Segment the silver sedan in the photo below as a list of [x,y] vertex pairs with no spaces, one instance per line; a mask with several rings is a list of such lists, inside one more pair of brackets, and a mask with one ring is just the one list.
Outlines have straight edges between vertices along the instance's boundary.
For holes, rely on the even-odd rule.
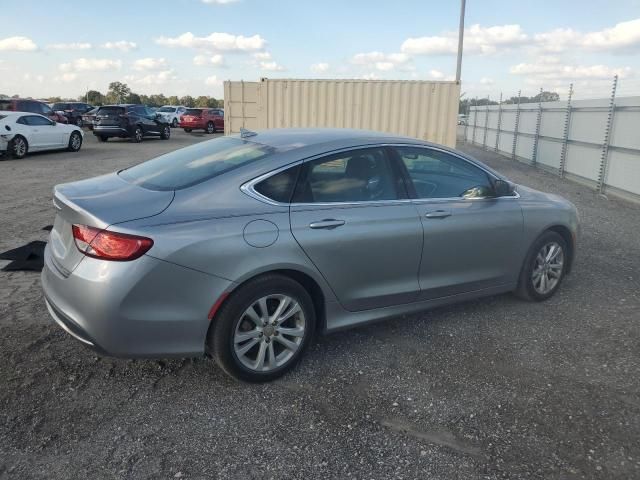
[[55,223],[46,250],[42,282],[49,313],[62,328],[81,342],[105,354],[123,357],[151,357],[211,355],[228,374],[247,381],[269,381],[282,375],[297,363],[314,335],[465,300],[508,292],[531,301],[543,301],[556,293],[575,256],[578,219],[575,207],[565,199],[511,183],[497,172],[463,153],[419,140],[366,131],[330,129],[283,129],[219,138],[176,151],[109,175],[57,186],[54,191]]

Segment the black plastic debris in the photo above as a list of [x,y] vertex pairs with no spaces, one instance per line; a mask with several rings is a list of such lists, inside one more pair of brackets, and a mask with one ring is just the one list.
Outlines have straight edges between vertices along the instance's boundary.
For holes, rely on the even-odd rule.
[[48,231],[50,232],[52,230],[53,226],[54,225],[48,225],[42,228],[43,231]]
[[5,260],[11,260],[13,261],[1,269],[3,271],[16,271],[20,270],[35,271],[41,271],[44,265],[44,250],[47,243],[43,241],[33,241],[20,247],[0,253],[0,259]]

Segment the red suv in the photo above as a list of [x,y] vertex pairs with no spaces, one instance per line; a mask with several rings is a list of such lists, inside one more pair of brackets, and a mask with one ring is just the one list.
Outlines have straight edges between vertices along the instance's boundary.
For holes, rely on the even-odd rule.
[[46,104],[37,100],[9,98],[10,99],[0,99],[0,110],[25,112],[41,114],[47,117],[51,120],[61,123],[68,123],[68,119],[63,115],[56,112]]
[[194,108],[189,108],[180,118],[180,127],[183,128],[185,132],[190,132],[195,129],[202,129],[211,134],[217,131],[224,131],[224,111],[220,109]]

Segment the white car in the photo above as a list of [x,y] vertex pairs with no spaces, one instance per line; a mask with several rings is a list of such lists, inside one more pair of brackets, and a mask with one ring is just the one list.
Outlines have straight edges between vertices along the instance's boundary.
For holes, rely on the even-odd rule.
[[5,159],[7,155],[17,159],[24,158],[28,152],[59,149],[66,149],[73,152],[80,150],[84,135],[82,129],[74,125],[57,123],[42,115],[26,112],[0,111],[0,154],[4,153]]
[[178,106],[166,105],[156,110],[156,113],[160,115],[165,121],[171,125],[171,127],[176,128],[180,122],[180,117],[185,114],[187,108],[183,106]]

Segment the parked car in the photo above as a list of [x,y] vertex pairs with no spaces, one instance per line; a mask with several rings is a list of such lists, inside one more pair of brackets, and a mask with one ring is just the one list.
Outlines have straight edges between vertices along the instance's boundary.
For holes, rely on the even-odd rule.
[[87,126],[90,130],[93,130],[96,114],[100,107],[95,107],[82,115],[82,124],[83,126]]
[[157,109],[156,113],[160,114],[166,122],[168,122],[171,126],[175,128],[179,125],[180,117],[182,115],[187,111],[186,107],[182,106],[175,106],[167,105]]
[[170,138],[170,130],[169,123],[162,117],[149,111],[144,105],[134,104],[122,104],[120,105],[110,105],[100,107],[96,113],[93,131],[100,141],[106,142],[111,137],[129,138],[135,142],[140,142],[146,136],[158,136],[165,141]]
[[223,112],[219,109],[197,108],[189,108],[180,118],[180,125],[186,133],[198,129],[202,129],[211,134],[217,131],[224,131],[224,119]]
[[73,152],[79,151],[83,141],[83,131],[77,126],[58,123],[43,115],[21,112],[0,111],[0,152],[17,159],[24,158],[30,152],[59,149],[66,149]]
[[80,102],[56,102],[51,107],[54,111],[59,112],[66,116],[69,122],[81,127],[83,126],[83,115],[94,108],[94,107],[88,104]]
[[278,377],[294,366],[316,332],[326,332],[461,301],[512,291],[526,300],[544,301],[556,293],[574,258],[578,228],[576,208],[564,198],[510,183],[505,177],[464,153],[428,142],[381,133],[342,129],[276,129],[214,139],[172,152],[112,174],[54,187],[57,218],[46,249],[42,283],[49,312],[62,328],[86,345],[119,357],[193,356],[210,353],[228,374],[247,381],[267,381]]
[[68,119],[64,114],[54,111],[50,106],[43,102],[37,100],[27,99],[19,99],[11,98],[9,99],[0,99],[0,111],[13,111],[34,113],[46,116],[51,120],[60,123],[68,123]]

